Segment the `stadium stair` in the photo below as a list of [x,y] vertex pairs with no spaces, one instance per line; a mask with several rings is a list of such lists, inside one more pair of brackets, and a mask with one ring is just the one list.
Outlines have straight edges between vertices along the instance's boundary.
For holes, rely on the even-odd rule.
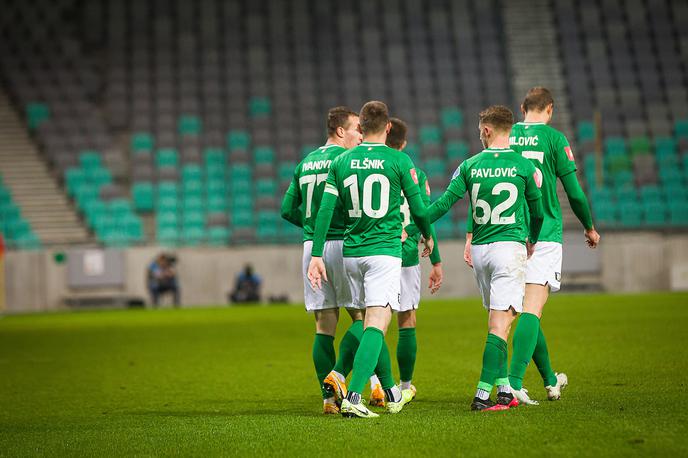
[[[563,67],[559,55],[551,8],[548,0],[513,0],[504,3],[503,19],[505,24],[506,45],[513,75],[513,92],[520,101],[530,88],[537,85],[549,88],[556,97],[556,110],[552,126],[562,130],[571,142],[575,138],[569,111]],[[561,204],[565,227],[578,227],[579,224],[571,210],[560,182],[557,191]],[[515,117],[519,118],[521,114],[517,113]]]
[[25,127],[14,110],[4,92],[0,91],[0,144],[4,146],[0,151],[0,173],[6,186],[11,190],[14,201],[19,205],[22,214],[30,223],[34,231],[43,244],[82,243],[91,241],[89,236],[66,197],[49,171],[47,165],[41,158],[35,146],[29,138]]

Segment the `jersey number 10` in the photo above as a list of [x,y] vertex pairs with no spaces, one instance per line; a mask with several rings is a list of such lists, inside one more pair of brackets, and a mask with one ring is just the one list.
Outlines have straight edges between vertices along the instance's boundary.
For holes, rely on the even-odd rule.
[[[381,174],[371,174],[365,178],[363,183],[362,198],[362,212],[359,196],[358,179],[358,175],[352,175],[346,178],[343,182],[344,186],[349,189],[352,203],[352,209],[348,211],[349,216],[353,218],[360,218],[362,213],[371,218],[378,219],[383,217],[388,213],[389,205],[390,183],[387,177]],[[373,208],[372,197],[373,199],[373,185],[379,182],[380,190],[380,200],[376,208]]]

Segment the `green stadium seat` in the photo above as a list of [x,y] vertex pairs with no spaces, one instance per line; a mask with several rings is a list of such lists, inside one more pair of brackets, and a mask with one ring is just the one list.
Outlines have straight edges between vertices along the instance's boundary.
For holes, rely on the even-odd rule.
[[656,185],[646,185],[640,189],[641,200],[645,203],[649,203],[649,204],[661,202],[662,204],[664,201],[664,197],[660,188]]
[[456,227],[454,222],[449,218],[441,218],[435,222],[434,225],[437,236],[439,240],[453,238],[456,231]]
[[185,212],[189,211],[196,212],[203,212],[205,208],[205,204],[203,198],[199,196],[185,196],[183,202],[183,208]]
[[667,223],[667,215],[668,209],[666,203],[661,200],[654,201],[648,200],[644,200],[642,204],[645,225],[651,227],[664,227]]
[[577,128],[577,137],[579,142],[583,142],[590,141],[594,140],[596,135],[594,123],[590,121],[579,121]]
[[440,159],[430,159],[423,164],[422,169],[426,174],[428,178],[441,177],[446,176],[446,164],[444,160]]
[[251,117],[269,116],[271,114],[272,108],[271,102],[269,98],[265,97],[252,97],[249,101],[249,113]]
[[214,227],[210,227],[207,231],[207,236],[208,244],[212,246],[223,246],[228,244],[230,236],[230,232],[228,228],[220,226],[216,226]]
[[208,202],[207,206],[208,212],[222,212],[222,213],[226,212],[228,206],[227,204],[227,200],[224,195],[212,195],[208,197]]
[[156,166],[159,168],[168,167],[172,167],[176,168],[179,164],[179,158],[178,151],[173,148],[162,148],[158,149],[155,160],[156,160]]
[[27,121],[30,129],[35,129],[46,120],[50,119],[50,111],[48,105],[38,102],[31,102],[33,103],[28,103],[26,107]]
[[123,220],[124,231],[128,240],[132,242],[140,242],[144,241],[144,237],[143,224],[142,220],[137,216],[132,214],[128,214]]
[[156,216],[156,225],[158,228],[163,227],[177,227],[179,224],[179,219],[178,215],[176,211],[159,211]]
[[608,227],[616,225],[618,221],[615,206],[612,202],[608,201],[595,202],[593,208],[593,212],[595,216],[595,221],[601,226]]
[[74,197],[78,208],[83,210],[88,203],[99,199],[98,192],[98,188],[94,185],[85,183],[81,185],[75,190]]
[[619,189],[623,187],[634,187],[634,177],[633,172],[626,170],[621,170],[611,175],[611,180],[615,188]]
[[256,184],[256,195],[259,197],[270,197],[276,195],[277,191],[277,186],[274,180],[270,179],[259,179]]
[[656,157],[657,163],[660,168],[675,168],[679,166],[679,159],[678,155],[674,154],[669,154],[665,155]]
[[137,182],[132,185],[132,195],[134,207],[138,212],[148,212],[153,210],[154,206],[154,188],[151,182]]
[[29,223],[23,218],[19,217],[19,218],[11,220],[8,224],[8,238],[14,240],[18,239],[31,233],[31,228]]
[[131,150],[135,152],[140,151],[152,151],[154,147],[154,138],[150,133],[146,132],[137,132],[132,135],[131,140]]
[[198,180],[185,180],[182,185],[182,189],[184,197],[190,196],[199,197],[203,196],[204,192],[204,186],[202,181]]
[[200,135],[202,128],[202,124],[200,119],[198,116],[190,115],[181,115],[178,121],[178,133],[183,136],[186,135]]
[[257,164],[269,164],[274,163],[275,159],[275,152],[273,148],[269,146],[262,146],[254,148],[254,162]]
[[688,138],[688,119],[681,119],[676,121],[674,128],[674,130],[676,137],[681,138]]
[[666,185],[683,185],[683,175],[681,171],[677,168],[673,168],[661,167],[659,170],[659,176],[662,183]]
[[13,240],[14,244],[20,249],[25,250],[37,250],[43,248],[40,240],[34,232],[30,232]]
[[643,216],[642,206],[635,201],[625,201],[619,203],[619,220],[622,226],[627,227],[638,227],[642,226]]
[[680,201],[669,201],[669,221],[671,225],[676,226],[688,226],[688,201],[684,200]]
[[613,194],[611,189],[605,187],[595,188],[595,189],[591,190],[591,196],[593,204],[601,203],[606,202],[611,202],[613,199]]
[[117,227],[107,227],[97,233],[98,239],[108,247],[125,247],[129,246],[130,241],[125,231]]
[[240,179],[236,179],[229,182],[229,192],[233,195],[248,193],[253,193],[253,185],[251,179],[242,178]]
[[237,228],[241,228],[252,227],[254,222],[253,217],[253,210],[250,208],[238,208],[231,211],[231,216],[233,227]]
[[203,174],[202,170],[200,166],[196,164],[188,164],[182,167],[182,181],[201,181],[203,178]]
[[12,196],[10,190],[6,188],[2,187],[0,187],[0,205],[8,203],[12,201]]
[[164,245],[171,246],[175,246],[179,240],[180,236],[179,232],[177,228],[178,227],[167,226],[163,227],[158,227],[156,234],[156,238],[158,242]]
[[279,214],[275,211],[265,210],[258,213],[257,229],[256,234],[260,242],[261,241],[273,241],[278,238],[279,232],[278,228],[281,222]]
[[212,164],[207,164],[205,172],[206,172],[206,176],[208,180],[215,180],[226,181],[227,177],[226,167],[224,165]]
[[180,203],[177,197],[168,196],[166,197],[159,197],[156,202],[156,207],[157,211],[161,211],[165,212],[169,211],[171,212],[175,212],[179,209]]
[[158,184],[157,194],[158,198],[170,197],[177,198],[179,194],[178,183],[169,181],[165,181]]
[[283,182],[286,181],[291,181],[294,175],[294,172],[296,168],[297,164],[291,161],[289,162],[283,162],[279,164],[278,169],[278,179]]
[[101,154],[95,151],[82,151],[79,157],[79,161],[81,168],[87,172],[97,169],[99,169],[103,167]]
[[450,160],[459,162],[459,163],[467,159],[469,152],[469,148],[467,143],[459,141],[454,141],[452,142],[448,142],[446,148],[447,154],[447,158]]
[[203,208],[200,208],[191,206],[189,207],[185,207],[184,212],[182,218],[182,227],[205,227],[205,214]]
[[84,205],[83,209],[85,217],[87,222],[91,227],[95,226],[96,221],[100,220],[105,216],[109,214],[109,209],[107,205],[103,201],[99,200],[94,200]]
[[225,180],[213,179],[209,179],[206,183],[206,189],[208,197],[213,196],[219,196],[224,197],[227,193],[227,185]]
[[248,164],[232,164],[229,169],[229,179],[233,181],[239,179],[251,179],[252,175],[252,167]]
[[252,195],[247,193],[243,193],[241,194],[233,195],[231,201],[231,207],[232,211],[237,210],[241,210],[248,209],[252,210],[254,206],[254,201]]
[[420,145],[427,145],[432,144],[434,145],[442,143],[442,133],[439,127],[432,125],[426,125],[421,127],[419,134]]
[[620,137],[608,137],[605,141],[605,145],[604,149],[605,151],[605,155],[610,154],[610,155],[621,154],[626,154],[626,143],[624,139]]
[[659,137],[655,139],[655,149],[657,157],[661,157],[675,155],[677,152],[677,145],[675,140],[671,137]]
[[408,143],[405,148],[404,151],[411,159],[414,164],[418,164],[420,160],[420,148],[418,144],[414,143]]
[[644,136],[635,137],[630,139],[629,143],[630,149],[632,155],[649,154],[651,150],[651,146],[649,137]]
[[455,107],[447,107],[442,110],[441,115],[441,119],[442,127],[446,129],[449,128],[458,128],[462,127],[463,123],[463,114],[461,110]]
[[78,187],[86,182],[86,175],[83,169],[77,168],[68,168],[65,172],[65,179],[68,195],[72,197],[74,196]]
[[123,218],[133,212],[131,203],[128,199],[121,198],[117,199],[113,199],[108,203],[108,207],[111,215],[117,219]]
[[182,233],[182,241],[184,245],[189,246],[198,246],[204,243],[206,236],[206,232],[203,227],[193,226],[188,226],[183,228]]
[[205,163],[206,167],[212,164],[224,168],[227,160],[226,154],[224,150],[220,148],[205,148],[204,151],[204,155]]
[[638,196],[635,188],[631,187],[623,187],[615,190],[615,198],[617,203],[622,204],[628,202],[637,202]]
[[230,152],[237,149],[248,150],[250,146],[250,137],[248,132],[240,130],[231,130],[227,135],[227,146]]
[[110,170],[105,168],[98,168],[87,172],[87,179],[92,183],[98,187],[108,184],[110,184],[113,182],[113,178],[112,174]]

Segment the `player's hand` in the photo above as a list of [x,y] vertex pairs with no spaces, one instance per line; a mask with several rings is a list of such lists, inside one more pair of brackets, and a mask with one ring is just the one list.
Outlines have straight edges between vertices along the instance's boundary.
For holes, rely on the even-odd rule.
[[526,242],[527,256],[528,259],[530,259],[534,252],[536,244],[528,242]]
[[466,242],[464,250],[464,260],[469,267],[473,268],[473,266],[471,254],[471,242],[470,240],[466,240]]
[[434,246],[434,241],[432,237],[427,238],[422,240],[425,246],[425,247],[422,253],[422,257],[427,257],[433,252]]
[[593,228],[585,231],[586,244],[587,244],[589,248],[594,249],[598,246],[600,240],[600,236],[598,232]]
[[407,231],[406,233],[405,229],[402,229],[401,242],[403,243],[407,240],[408,236]]
[[443,278],[443,271],[441,261],[440,263],[434,264],[430,273],[429,280],[429,284],[428,286],[432,295],[439,290],[442,284]]
[[313,289],[322,289],[322,282],[328,282],[326,271],[324,263],[321,257],[312,257],[309,265],[308,272],[308,277],[310,282]]

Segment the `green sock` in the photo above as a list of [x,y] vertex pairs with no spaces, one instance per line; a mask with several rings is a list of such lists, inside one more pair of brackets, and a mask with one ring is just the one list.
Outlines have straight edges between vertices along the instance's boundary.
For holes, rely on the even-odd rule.
[[335,363],[334,336],[324,334],[316,333],[313,346],[313,360],[318,381],[324,399],[328,398],[329,396],[328,392],[324,389],[323,384],[324,379],[328,375]]
[[545,386],[555,386],[557,382],[556,376],[551,366],[546,340],[540,325],[536,346],[532,357],[543,380]]
[[360,344],[354,359],[353,371],[349,386],[349,392],[362,393],[367,381],[374,371],[379,359],[381,349],[384,342],[384,335],[381,330],[373,327],[367,327],[364,331]]
[[509,380],[512,387],[517,390],[521,390],[523,379],[527,366],[533,355],[537,341],[539,325],[540,320],[536,315],[528,313],[523,313],[518,322],[513,338],[513,353],[509,373]]
[[416,328],[414,327],[410,327],[408,328],[400,328],[399,333],[397,349],[397,358],[400,374],[400,380],[403,382],[411,382],[415,365],[417,351]]
[[507,342],[493,334],[489,333],[487,339],[483,355],[483,364],[478,388],[485,391],[490,392],[495,384],[495,380],[499,377],[501,361],[505,357],[507,350]]
[[390,389],[396,384],[392,372],[391,359],[386,341],[383,339],[379,357],[374,371],[380,381],[381,386],[383,390]]
[[510,386],[508,375],[508,356],[507,351],[504,351],[500,360],[499,376],[495,380],[495,385],[499,388],[499,392],[506,391],[506,387]]
[[351,325],[342,339],[339,348],[339,354],[333,370],[345,376],[348,376],[352,369],[355,355],[360,343],[361,338],[363,334],[363,320],[356,320]]

